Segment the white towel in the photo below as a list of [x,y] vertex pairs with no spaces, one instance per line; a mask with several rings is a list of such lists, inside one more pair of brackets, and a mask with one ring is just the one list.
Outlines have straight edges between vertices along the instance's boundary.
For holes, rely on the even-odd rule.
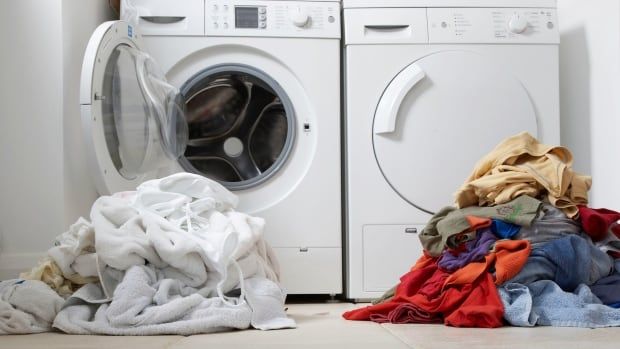
[[97,271],[94,252],[95,246],[95,234],[91,223],[81,217],[71,226],[68,231],[56,237],[53,247],[48,250],[48,254],[60,268],[65,278],[72,279],[73,275],[77,274],[85,278],[97,276]]
[[0,334],[21,334],[45,332],[51,330],[51,323],[65,301],[46,284],[40,281],[34,280],[24,280],[14,279],[0,282]]
[[188,335],[235,329],[244,329],[249,327],[252,314],[250,307],[246,303],[230,306],[217,297],[204,298],[200,291],[186,287],[178,280],[162,279],[163,274],[151,266],[134,266],[127,270],[123,279],[116,289],[111,303],[99,304],[106,299],[103,290],[96,284],[89,284],[77,291],[67,302],[54,321],[54,327],[71,334],[141,335],[170,334]]
[[128,199],[112,196],[103,196],[95,201],[91,210],[91,217],[95,232],[95,247],[100,260],[116,269],[125,270],[134,265],[142,265],[147,261],[159,267],[166,266],[150,243],[145,230],[145,225],[137,210],[131,207]]
[[252,314],[251,323],[252,327],[262,330],[267,330],[289,328],[295,328],[296,324],[294,320],[286,316],[283,306],[286,296],[279,286],[271,281],[264,278],[257,277],[244,280],[247,288],[246,298],[252,310]]
[[[91,215],[96,233],[96,248],[99,259],[107,266],[123,271],[134,265],[143,265],[149,263],[163,270],[167,278],[179,279],[188,286],[203,288],[207,286],[221,295],[236,285],[236,281],[227,280],[229,276],[234,278],[237,273],[228,273],[240,266],[241,280],[258,274],[278,282],[279,270],[273,252],[263,239],[264,219],[234,211],[238,198],[218,183],[201,176],[187,173],[179,173],[165,178],[148,181],[140,185],[134,195],[102,197],[93,204]],[[104,281],[104,289],[109,297],[111,289]],[[247,258],[251,259],[254,264],[236,262]]]
[[[252,325],[258,329],[295,328],[295,321],[287,318],[283,308],[285,296],[278,284],[279,269],[275,255],[263,238],[264,220],[235,211],[237,197],[217,183],[204,177],[185,173],[143,183],[136,192],[124,192],[98,198],[91,210],[92,225],[81,218],[69,231],[61,236],[59,245],[50,250],[67,272],[98,276],[101,284],[86,284],[70,297],[54,320],[54,327],[71,334],[146,335],[155,334],[176,334],[187,335],[232,329],[244,329]],[[230,297],[225,294],[234,289],[240,289],[240,297]],[[46,327],[53,318],[48,316]]]

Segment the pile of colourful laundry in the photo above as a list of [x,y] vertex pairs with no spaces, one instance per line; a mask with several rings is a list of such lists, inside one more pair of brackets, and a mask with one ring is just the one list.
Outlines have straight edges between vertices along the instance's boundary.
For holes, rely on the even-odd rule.
[[65,233],[57,237],[46,258],[37,266],[17,279],[0,281],[0,334],[18,334],[50,331],[54,328],[70,334],[145,335],[160,334],[175,334],[186,335],[252,327],[264,330],[296,327],[294,320],[287,317],[284,310],[285,294],[278,283],[279,269],[274,253],[263,238],[264,220],[236,211],[237,197],[218,183],[198,175],[179,173],[165,178],[144,182],[136,190],[100,197],[93,205],[89,221],[81,218]]
[[399,283],[371,305],[344,313],[345,319],[397,323],[443,323],[450,326],[465,327],[536,326],[599,327],[620,326],[620,213],[606,209],[588,208],[587,192],[591,185],[591,179],[572,171],[572,155],[567,148],[541,144],[528,133],[522,133],[505,140],[479,162],[470,176],[456,194],[456,207],[446,207],[435,214],[419,236],[424,252],[409,272],[402,276]]

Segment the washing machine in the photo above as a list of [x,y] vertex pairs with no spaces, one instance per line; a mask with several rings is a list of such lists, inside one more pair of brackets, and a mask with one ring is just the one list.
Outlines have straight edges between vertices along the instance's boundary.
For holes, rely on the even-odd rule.
[[478,160],[508,136],[527,131],[544,143],[560,144],[558,56],[559,35],[555,1],[421,0],[343,0],[346,173],[346,296],[352,299],[375,298],[396,284],[423,253],[417,235],[436,211],[454,203],[454,194],[468,176]]
[[266,219],[265,238],[274,249],[280,264],[282,285],[289,294],[342,294],[342,239],[340,121],[340,3],[335,1],[186,0],[173,2],[162,0],[133,0],[137,26],[124,21],[106,22],[96,29],[88,45],[83,64],[81,94],[82,123],[94,182],[100,195],[134,189],[143,181],[182,171],[200,174],[220,182],[239,197],[238,210]]

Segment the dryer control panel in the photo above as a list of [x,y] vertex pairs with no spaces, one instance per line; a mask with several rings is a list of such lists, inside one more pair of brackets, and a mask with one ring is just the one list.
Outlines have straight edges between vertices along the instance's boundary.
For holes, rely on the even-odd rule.
[[340,6],[339,2],[279,1],[226,0],[206,0],[205,7],[205,32],[207,36],[254,36],[277,37],[315,37],[340,38]]
[[345,44],[452,44],[559,44],[560,38],[557,22],[557,10],[548,8],[438,8],[379,8],[371,10],[354,8],[344,9],[345,27]]
[[539,8],[494,8],[490,9],[478,8],[427,8],[429,43],[526,43],[555,44],[559,43],[559,32],[557,26],[557,14],[555,9]]

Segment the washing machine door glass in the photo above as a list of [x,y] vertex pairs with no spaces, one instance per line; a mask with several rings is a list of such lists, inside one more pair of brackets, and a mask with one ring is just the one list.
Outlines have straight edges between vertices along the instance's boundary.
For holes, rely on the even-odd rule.
[[223,65],[206,69],[188,80],[181,90],[185,97],[189,132],[188,146],[180,164],[188,171],[201,174],[219,181],[232,190],[246,189],[264,182],[276,173],[282,167],[291,151],[295,135],[295,116],[293,107],[288,96],[278,83],[263,72],[255,68],[242,65]]
[[[107,149],[119,173],[126,178],[133,179],[144,173],[168,165],[168,159],[177,159],[182,153],[187,132],[178,116],[183,107],[180,97],[174,95],[173,89],[161,91],[164,82],[153,69],[152,62],[146,54],[130,46],[118,45],[106,65],[105,79],[103,83],[103,96],[107,96],[103,103],[103,119]],[[177,122],[170,122],[173,117]]]
[[503,139],[526,130],[536,137],[538,132],[535,110],[525,88],[510,72],[510,67],[503,67],[481,55],[466,51],[445,51],[432,54],[422,58],[406,67],[390,81],[377,105],[373,125],[373,143],[376,160],[383,175],[388,183],[403,199],[420,209],[432,213],[455,202],[453,195],[469,175],[477,161]]
[[[91,74],[91,82],[90,115],[84,115],[83,120],[91,134],[87,134],[93,146],[94,157],[97,161],[96,171],[103,177],[101,180],[104,193],[135,188],[136,181],[144,180],[146,175],[168,166],[179,158],[185,150],[187,139],[187,124],[185,120],[184,101],[179,91],[167,83],[163,75],[149,55],[141,50],[137,41],[127,34],[127,24],[120,26],[124,30],[119,36],[119,25],[110,25],[102,36],[94,34],[92,40],[99,42]],[[92,59],[87,51],[84,66],[89,65],[86,61]]]

